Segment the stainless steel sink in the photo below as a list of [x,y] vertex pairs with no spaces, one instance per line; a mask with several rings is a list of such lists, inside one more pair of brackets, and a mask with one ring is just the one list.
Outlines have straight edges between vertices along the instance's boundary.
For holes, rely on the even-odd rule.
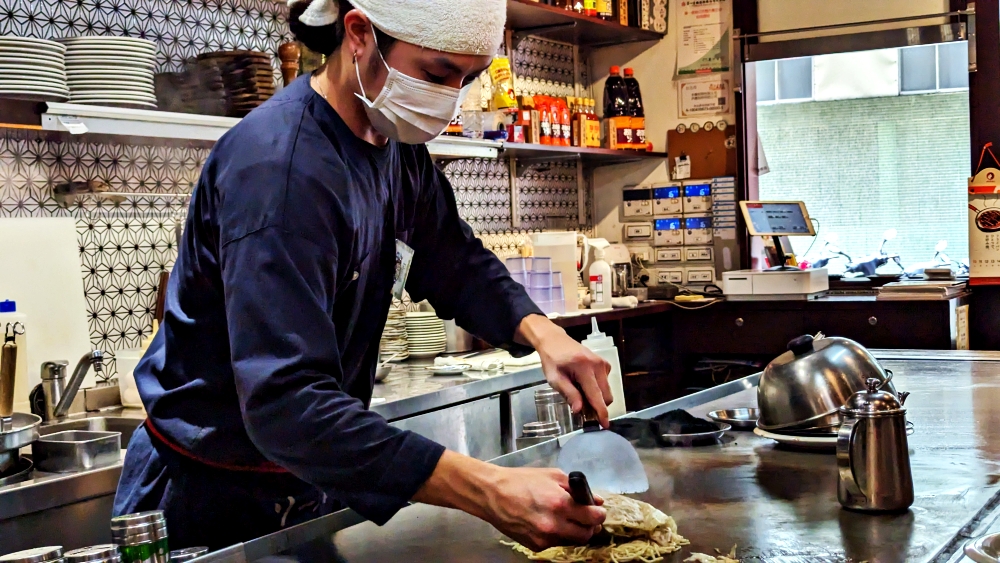
[[[106,542],[113,501],[123,464],[119,461],[112,464],[72,473],[52,473],[36,470],[27,481],[0,488],[0,538],[1,552],[19,550],[52,543],[52,530],[59,530],[60,543],[65,546],[78,547]],[[121,432],[121,447],[126,447],[135,430],[145,420],[145,413],[140,409],[117,408],[95,413],[80,414],[41,425],[38,430],[41,437],[63,432]],[[21,453],[28,454],[26,447]]]
[[64,420],[42,425],[39,429],[39,435],[44,436],[60,432],[71,431],[121,432],[121,447],[126,447],[136,428],[144,421],[140,418],[113,416],[101,416],[103,417],[84,418],[73,420]]

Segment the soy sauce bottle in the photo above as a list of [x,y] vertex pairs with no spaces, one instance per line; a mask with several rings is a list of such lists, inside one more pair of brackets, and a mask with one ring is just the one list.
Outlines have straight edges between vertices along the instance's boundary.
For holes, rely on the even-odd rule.
[[628,115],[628,90],[625,82],[620,73],[620,67],[613,65],[610,69],[610,75],[605,83],[604,96],[604,118],[620,117]]
[[625,68],[624,73],[625,77],[624,82],[627,94],[627,114],[633,117],[644,117],[644,112],[640,86],[637,80],[634,76],[634,72],[632,68]]

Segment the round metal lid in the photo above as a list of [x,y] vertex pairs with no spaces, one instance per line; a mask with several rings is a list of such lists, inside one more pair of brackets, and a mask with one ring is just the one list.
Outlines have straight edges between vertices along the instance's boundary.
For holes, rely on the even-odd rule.
[[558,436],[561,429],[559,423],[556,421],[551,421],[547,422],[529,422],[524,424],[522,429],[524,437],[539,437]]
[[94,562],[107,563],[111,563],[119,561],[118,547],[113,544],[102,544],[73,550],[66,552],[64,556],[66,563],[89,563]]
[[853,394],[841,410],[853,414],[864,414],[887,413],[902,410],[902,405],[894,394],[879,390],[880,381],[874,377],[866,380],[867,389]]
[[38,439],[38,428],[41,422],[41,418],[36,415],[25,413],[15,413],[10,417],[11,427],[6,429],[0,428],[0,451],[6,451],[15,450],[25,446]]
[[146,511],[137,513],[118,516],[111,519],[111,526],[112,530],[119,529],[123,529],[132,526],[143,524],[148,524],[165,522],[165,517],[163,511]]
[[42,563],[61,559],[63,554],[62,546],[48,546],[30,549],[7,554],[0,557],[0,562],[5,563]]

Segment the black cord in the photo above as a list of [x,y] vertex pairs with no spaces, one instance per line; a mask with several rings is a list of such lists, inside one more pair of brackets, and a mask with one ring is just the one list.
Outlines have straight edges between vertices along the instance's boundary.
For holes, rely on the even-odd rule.
[[810,245],[807,249],[802,255],[803,260],[807,256],[808,256],[820,236],[820,221],[816,218],[810,217],[811,222],[815,223],[815,230],[816,234],[813,239]]

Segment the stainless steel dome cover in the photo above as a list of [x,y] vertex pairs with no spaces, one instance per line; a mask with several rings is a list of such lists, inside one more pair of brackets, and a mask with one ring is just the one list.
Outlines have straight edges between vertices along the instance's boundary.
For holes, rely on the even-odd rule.
[[792,340],[788,345],[789,350],[771,362],[766,368],[758,384],[759,427],[765,430],[807,428],[825,418],[824,424],[839,418],[839,410],[857,392],[867,389],[866,381],[870,378],[879,379],[879,389],[897,395],[891,383],[892,375],[859,343],[845,338],[804,335]]

